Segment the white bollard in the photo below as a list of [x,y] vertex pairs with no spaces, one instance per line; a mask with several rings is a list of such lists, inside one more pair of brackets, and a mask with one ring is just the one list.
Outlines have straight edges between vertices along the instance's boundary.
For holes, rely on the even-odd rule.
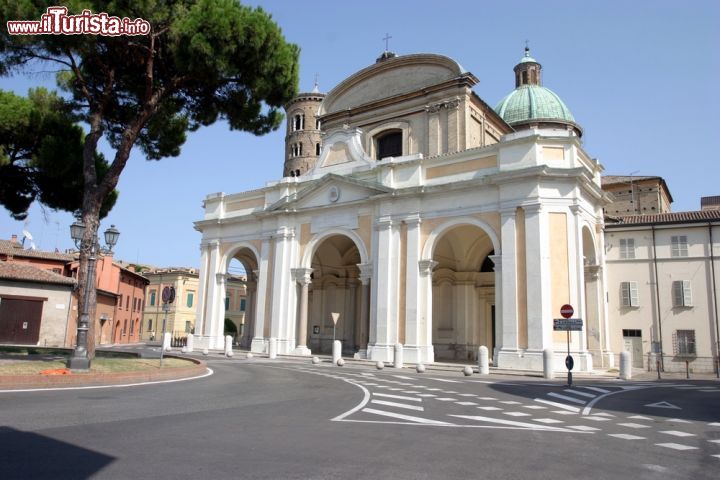
[[399,343],[397,343],[394,348],[394,368],[403,368],[403,345]]
[[316,365],[320,363],[320,361],[319,357],[315,356],[313,356],[312,359],[312,364]]
[[332,352],[332,363],[336,365],[338,361],[341,357],[342,347],[341,341],[339,340],[335,340],[333,341]]
[[246,355],[246,359],[251,359],[255,356],[251,353],[249,351]]
[[207,355],[209,354],[209,350],[206,348],[204,348],[202,352],[203,355]]
[[234,355],[234,354],[233,350],[229,350],[226,354],[226,355],[228,358],[232,358]]
[[629,351],[624,351],[620,353],[620,379],[625,380],[630,380],[632,377],[632,364],[631,355]]
[[277,356],[277,338],[274,337],[270,337],[268,343],[268,350],[269,358],[274,360]]
[[377,361],[376,363],[376,367],[379,371],[380,370],[384,369],[384,362],[382,361]]
[[418,363],[416,366],[416,372],[419,373],[423,373],[426,371],[426,367],[422,363]]
[[194,335],[192,334],[188,334],[187,337],[186,343],[186,347],[188,352],[193,352],[194,346]]
[[489,354],[487,346],[480,346],[478,350],[478,362],[479,372],[481,375],[485,375],[489,374]]
[[543,350],[543,370],[545,379],[554,379],[554,369],[553,365],[554,359],[554,354],[553,350],[548,348]]
[[339,358],[336,363],[337,366],[341,367],[345,365],[345,363],[344,359],[340,358]]
[[165,332],[163,338],[163,350],[166,351],[171,351],[171,336],[170,332]]
[[225,338],[224,349],[224,353],[227,357],[232,351],[232,343],[233,337],[229,335],[228,334]]
[[468,366],[465,366],[462,371],[465,376],[470,376],[473,374],[473,370],[472,367]]

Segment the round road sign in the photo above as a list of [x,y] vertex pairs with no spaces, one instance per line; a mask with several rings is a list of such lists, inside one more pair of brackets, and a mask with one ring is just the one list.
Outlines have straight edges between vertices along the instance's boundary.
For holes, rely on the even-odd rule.
[[170,286],[167,286],[163,288],[162,295],[162,299],[164,303],[173,303],[173,302],[175,298],[175,291],[174,287]]
[[574,366],[574,361],[572,357],[573,356],[568,355],[565,359],[565,364],[568,370],[572,370]]
[[566,304],[561,307],[560,312],[560,313],[562,317],[567,319],[572,317],[574,313],[574,310],[572,306],[568,304]]

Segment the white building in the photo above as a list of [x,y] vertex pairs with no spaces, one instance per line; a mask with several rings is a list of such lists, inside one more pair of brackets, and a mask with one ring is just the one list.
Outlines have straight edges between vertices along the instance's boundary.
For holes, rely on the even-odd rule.
[[[578,370],[587,371],[595,365],[611,366],[613,357],[606,309],[602,207],[609,201],[600,184],[601,165],[582,149],[581,130],[559,97],[541,85],[541,66],[527,51],[515,68],[515,89],[493,110],[471,90],[479,80],[450,58],[429,54],[398,56],[386,51],[377,62],[347,78],[325,96],[317,91],[301,95],[287,105],[288,125],[285,177],[256,190],[233,194],[215,193],[205,198],[205,217],[194,225],[202,234],[197,333],[200,345],[218,349],[222,344],[223,309],[228,265],[233,258],[240,260],[248,273],[248,337],[253,351],[267,351],[269,339],[276,339],[279,353],[307,354],[328,351],[333,337],[332,311],[340,314],[335,336],[343,341],[343,352],[375,360],[392,361],[394,345],[404,344],[406,362],[427,362],[447,359],[474,360],[479,345],[489,346],[495,364],[501,367],[541,370],[543,349],[555,349],[558,369],[564,363],[566,334],[552,330],[562,304],[571,303],[586,327],[572,334],[571,348]],[[303,146],[304,130],[320,131],[323,144]]]

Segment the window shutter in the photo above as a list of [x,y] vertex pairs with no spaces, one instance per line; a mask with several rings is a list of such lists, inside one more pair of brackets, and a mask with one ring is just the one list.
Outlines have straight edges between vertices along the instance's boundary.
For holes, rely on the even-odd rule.
[[638,290],[637,286],[637,282],[629,282],[630,284],[630,296],[631,306],[638,306],[639,304]]
[[683,281],[673,281],[673,305],[677,307],[684,305],[683,294]]
[[692,295],[690,281],[686,280],[684,280],[683,282],[682,280],[683,298],[683,305],[686,306],[692,306]]

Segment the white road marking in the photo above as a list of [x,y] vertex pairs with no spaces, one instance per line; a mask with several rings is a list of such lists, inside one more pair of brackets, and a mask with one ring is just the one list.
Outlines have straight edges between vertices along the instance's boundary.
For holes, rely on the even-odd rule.
[[419,411],[424,411],[424,408],[422,406],[408,405],[400,403],[381,400],[372,399],[370,403],[375,404],[405,409]]
[[564,391],[569,393],[585,397],[590,398],[594,398],[598,395],[595,395],[570,389],[565,389]]
[[681,409],[681,408],[669,403],[665,401],[655,403],[651,404],[646,404],[645,407],[657,408],[672,409]]
[[442,389],[438,388],[427,388],[428,391],[442,391]]
[[534,401],[549,405],[576,413],[577,413],[581,410],[579,408],[564,404],[543,399],[537,398]]
[[456,404],[464,406],[474,405],[473,406],[479,405],[475,402],[463,401],[465,402],[456,402]]
[[403,390],[403,393],[412,394],[418,394],[421,392],[417,391],[407,390]]
[[372,373],[361,372],[363,373],[360,373],[360,375],[366,376],[373,377],[376,375]]
[[364,382],[360,382],[364,384],[364,385],[371,386],[377,386],[380,384],[374,383]]
[[720,390],[720,389],[715,388],[712,388],[708,389],[702,389],[697,391],[704,392],[712,392],[710,393],[719,392]]
[[556,419],[546,418],[542,418],[540,419],[533,419],[534,421],[546,424],[554,424],[563,423],[565,422]]
[[579,426],[567,426],[567,428],[570,428],[575,430],[584,431],[596,431],[600,430],[599,428],[581,425],[577,425]]
[[71,390],[84,390],[108,388],[119,388],[139,386],[181,382],[199,379],[214,375],[214,370],[207,368],[206,372],[198,376],[186,378],[153,381],[133,383],[114,385],[98,385],[90,386],[68,387],[38,388],[10,390],[0,390],[0,393],[12,393],[27,392],[48,391]]
[[428,377],[429,379],[442,382],[451,383],[461,383],[460,381],[447,379],[442,379],[438,378]]
[[720,422],[714,422],[712,423],[707,424],[710,426],[720,427]]
[[712,455],[712,456],[720,459],[720,454],[715,454],[717,455]]
[[449,415],[454,417],[463,418],[484,422],[496,423],[509,426],[520,427],[524,429],[547,431],[570,431],[572,430],[567,430],[561,427],[551,427],[522,422],[498,419],[488,417],[455,415]]
[[605,394],[606,393],[610,393],[610,391],[602,388],[589,386],[584,386],[579,388],[583,388],[594,391],[596,392]]
[[716,439],[712,440],[708,440],[708,442],[715,443],[720,443],[720,439]]
[[615,415],[605,412],[601,412],[593,414],[595,416],[616,417],[615,416]]
[[697,436],[694,434],[685,432],[677,431],[659,431],[659,433],[680,437],[684,437]]
[[419,417],[412,416],[391,412],[387,412],[370,408],[365,408],[361,411],[367,413],[401,419],[415,423],[423,424],[436,425],[444,425],[448,426],[452,425],[450,423],[432,420]]
[[547,407],[535,405],[528,405],[523,407],[524,408],[536,410],[542,409],[546,409]]
[[498,403],[500,403],[508,405],[520,405],[521,403],[522,402],[512,401],[502,401]]
[[644,428],[651,428],[647,425],[646,425],[635,423],[619,423],[617,425],[629,428],[637,429]]
[[629,419],[644,420],[652,420],[652,418],[644,416],[638,415],[628,416]]
[[592,416],[585,416],[584,418],[588,420],[599,421],[610,421],[610,419],[609,418],[591,415]]
[[530,416],[530,414],[522,412],[504,412],[502,413],[509,416],[518,417]]
[[654,445],[683,451],[686,450],[698,449],[699,448],[695,447],[684,445],[673,443],[664,443],[662,444],[656,444]]
[[388,398],[391,398],[401,400],[406,400],[411,401],[420,402],[423,400],[422,399],[415,397],[402,396],[398,395],[386,394],[378,393],[374,393],[373,396]]
[[575,415],[578,413],[576,412],[564,410],[556,410],[551,412],[554,413],[562,415]]
[[404,389],[402,388],[389,388],[390,391],[401,391]]
[[418,394],[419,397],[436,397],[436,395],[432,394]]
[[441,401],[446,401],[444,402],[451,401],[457,401],[457,399],[456,398],[446,397],[439,397],[441,398],[436,398],[436,400]]
[[475,394],[460,394],[460,396],[468,397],[471,396],[475,396]]
[[480,400],[491,401],[497,400],[496,398],[492,397],[476,397]]
[[608,434],[608,436],[628,440],[637,440],[646,439],[646,437],[637,436],[628,434]]
[[458,394],[458,392],[454,391],[444,391],[441,393],[448,394]]
[[586,401],[560,394],[555,392],[548,393],[548,397],[549,396],[574,403],[582,405],[586,405]]
[[667,421],[667,422],[684,423],[689,424],[693,422],[686,420],[677,418],[673,418],[668,420]]
[[416,380],[415,378],[411,377],[404,376],[398,375],[393,375],[393,377],[406,380]]
[[502,410],[502,408],[490,406],[479,406],[478,409],[489,411],[495,411]]

